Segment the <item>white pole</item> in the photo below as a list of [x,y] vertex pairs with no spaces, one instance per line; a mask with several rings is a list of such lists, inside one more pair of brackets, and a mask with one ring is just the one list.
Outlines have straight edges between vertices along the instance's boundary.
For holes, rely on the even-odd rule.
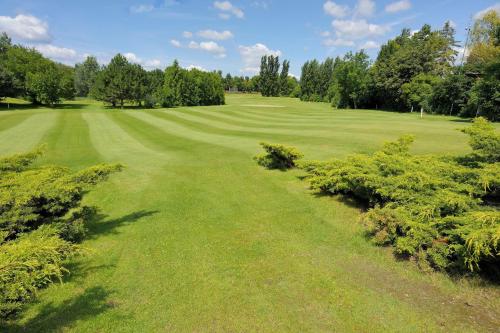
[[424,110],[422,106],[421,108],[420,117],[423,118],[423,114]]

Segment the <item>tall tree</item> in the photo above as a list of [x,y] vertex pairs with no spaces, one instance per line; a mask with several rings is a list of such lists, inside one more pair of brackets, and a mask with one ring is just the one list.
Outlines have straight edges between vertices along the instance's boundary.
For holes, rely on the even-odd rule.
[[88,96],[91,88],[94,84],[96,77],[100,70],[100,66],[98,63],[96,58],[92,56],[88,56],[83,63],[75,65],[75,74],[74,81],[75,85],[76,95],[84,97]]
[[133,76],[131,75],[133,71],[133,67],[123,55],[118,54],[112,58],[109,64],[97,75],[95,83],[91,91],[91,95],[98,100],[101,100],[111,104],[114,108],[118,103],[123,108],[125,101],[133,99],[132,91],[133,83]]
[[283,62],[281,71],[279,79],[280,89],[280,94],[284,96],[288,96],[289,95],[291,91],[289,88],[288,82],[288,78],[290,63],[288,60],[284,60]]

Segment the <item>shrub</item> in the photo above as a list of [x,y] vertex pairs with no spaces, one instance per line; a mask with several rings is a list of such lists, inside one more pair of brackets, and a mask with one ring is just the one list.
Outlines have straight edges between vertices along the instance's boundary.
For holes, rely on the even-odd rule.
[[122,169],[122,165],[100,165],[88,168],[78,172],[73,172],[66,168],[55,166],[31,167],[32,163],[43,153],[42,148],[29,153],[0,158],[0,320],[16,314],[24,304],[34,298],[37,290],[52,282],[54,278],[60,279],[66,270],[64,266],[65,259],[79,252],[79,248],[74,243],[82,240],[86,232],[86,224],[96,212],[96,208],[81,206],[82,199],[92,186],[107,179],[109,175]]
[[38,229],[30,233],[25,234],[15,240],[4,243],[0,247],[0,318],[5,318],[14,314],[20,310],[24,304],[34,298],[38,289],[43,287],[52,282],[54,278],[61,279],[66,270],[63,264],[64,260],[78,252],[78,247],[58,237],[56,228],[47,226],[43,226]]
[[370,208],[361,218],[368,235],[372,237],[377,245],[392,245],[396,254],[404,257],[416,259],[421,267],[430,267],[440,270],[461,270],[476,271],[484,268],[491,272],[500,264],[500,213],[497,208],[500,180],[500,165],[499,161],[500,137],[485,119],[477,119],[472,126],[462,131],[470,135],[471,154],[458,157],[410,154],[409,147],[413,140],[412,136],[405,136],[394,142],[385,144],[383,149],[371,155],[353,155],[344,160],[302,162],[299,166],[305,171],[312,188],[326,193],[350,195],[367,203]]
[[258,164],[269,169],[287,169],[295,167],[295,161],[303,157],[303,156],[296,148],[292,147],[288,147],[283,145],[277,144],[271,144],[263,142],[260,144],[267,153],[260,154],[254,157]]

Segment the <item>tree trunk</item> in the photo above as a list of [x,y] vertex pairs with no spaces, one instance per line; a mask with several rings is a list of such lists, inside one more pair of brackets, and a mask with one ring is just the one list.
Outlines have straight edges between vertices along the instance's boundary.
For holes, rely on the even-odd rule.
[[452,114],[454,104],[452,102],[450,110],[450,117]]
[[414,108],[413,104],[411,108],[411,113],[413,113]]

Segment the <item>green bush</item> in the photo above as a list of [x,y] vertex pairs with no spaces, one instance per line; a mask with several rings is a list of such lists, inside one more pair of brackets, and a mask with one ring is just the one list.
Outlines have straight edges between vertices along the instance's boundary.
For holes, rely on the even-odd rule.
[[462,131],[469,135],[473,153],[460,157],[410,154],[409,149],[413,140],[412,136],[404,136],[395,142],[389,143],[372,155],[353,155],[344,160],[302,162],[298,165],[307,172],[307,178],[312,188],[330,194],[342,194],[352,196],[368,204],[370,208],[361,219],[368,233],[377,245],[393,245],[395,253],[403,257],[414,258],[423,267],[430,267],[440,270],[462,270],[476,271],[484,268],[490,272],[500,264],[500,213],[498,209],[500,182],[500,137],[486,120],[480,118],[470,127]]
[[64,260],[80,251],[74,243],[82,240],[86,232],[86,224],[96,212],[95,208],[81,205],[82,199],[92,186],[107,179],[109,175],[122,169],[121,165],[100,165],[88,168],[78,172],[73,172],[66,168],[55,166],[46,166],[32,167],[32,163],[43,153],[43,148],[29,153],[0,158],[0,319],[16,314],[24,304],[34,298],[37,290],[52,282],[54,278],[60,279],[65,271]]
[[283,145],[277,144],[271,144],[263,142],[260,144],[267,153],[260,154],[254,157],[258,164],[269,169],[287,169],[295,167],[295,162],[303,157],[303,156],[296,148],[292,147],[288,147]]
[[24,234],[15,240],[6,242],[0,246],[0,318],[6,318],[18,312],[26,302],[28,302],[34,298],[38,289],[43,287],[52,282],[54,278],[60,280],[66,271],[63,264],[64,260],[78,252],[78,247],[60,238],[56,229],[50,226],[43,226],[38,229],[30,233]]

